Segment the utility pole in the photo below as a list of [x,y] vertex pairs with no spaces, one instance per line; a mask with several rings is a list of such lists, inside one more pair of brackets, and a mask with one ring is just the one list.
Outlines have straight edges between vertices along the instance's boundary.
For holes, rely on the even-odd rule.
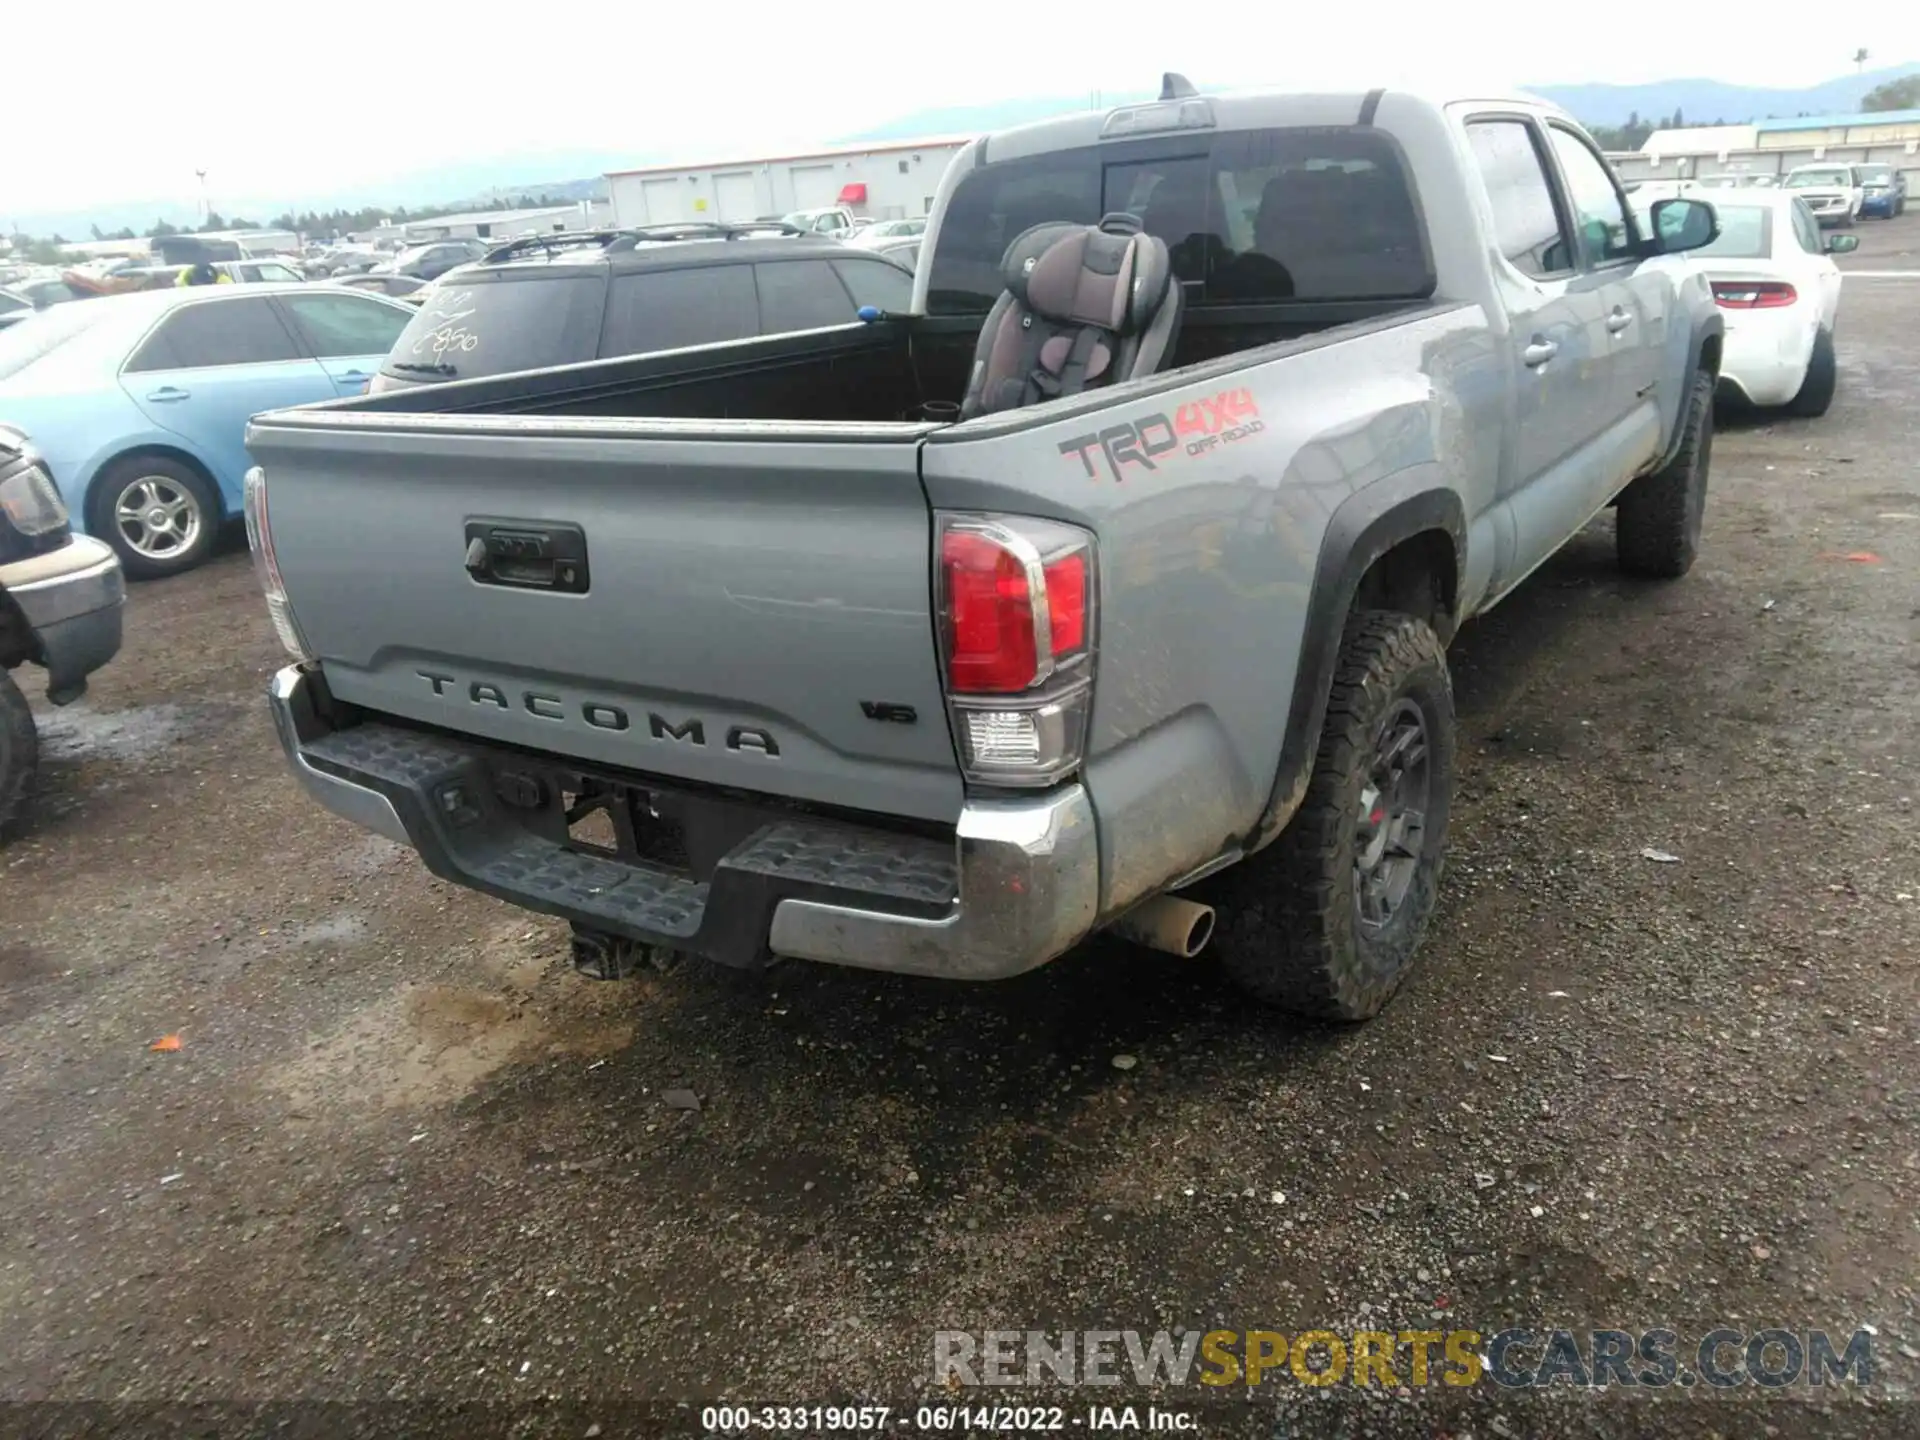
[[207,171],[203,169],[196,169],[200,190],[200,224],[204,227],[210,215],[210,208],[206,185]]
[[1865,62],[1869,59],[1869,52],[1867,48],[1862,47],[1857,49],[1853,58],[1856,65],[1856,75],[1863,74]]

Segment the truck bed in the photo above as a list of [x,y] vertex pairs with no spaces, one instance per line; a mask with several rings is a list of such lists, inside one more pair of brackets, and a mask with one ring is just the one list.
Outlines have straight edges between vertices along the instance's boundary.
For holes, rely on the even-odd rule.
[[[320,413],[662,418],[901,424],[919,419],[923,402],[961,400],[980,324],[970,317],[891,317],[886,320],[697,349],[593,362],[468,381],[421,386],[314,407]],[[1340,328],[1431,308],[1431,301],[1345,301],[1216,308],[1189,312],[1169,370],[1311,338]]]

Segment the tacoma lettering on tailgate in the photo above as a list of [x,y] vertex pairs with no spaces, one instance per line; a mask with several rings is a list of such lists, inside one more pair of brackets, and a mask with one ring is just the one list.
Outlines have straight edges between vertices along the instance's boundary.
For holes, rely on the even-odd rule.
[[1157,412],[1059,443],[1062,456],[1078,456],[1089,479],[1101,478],[1094,454],[1104,456],[1106,470],[1114,481],[1125,481],[1125,466],[1134,465],[1152,473],[1180,453],[1193,457],[1260,432],[1264,428],[1257,403],[1245,387],[1179,406],[1172,417]]
[[[634,730],[634,721],[625,707],[609,702],[587,700],[579,703],[576,714],[570,714],[560,695],[524,689],[511,697],[505,687],[477,680],[463,684],[456,675],[424,671],[415,672],[429,683],[436,697],[504,710],[519,708],[538,718],[566,723],[580,723],[602,731],[627,732]],[[645,731],[652,739],[701,747],[708,745],[706,721],[696,716],[674,723],[656,712],[646,712]],[[757,727],[733,725],[726,727],[722,743],[726,749],[778,757],[781,748],[770,732]]]

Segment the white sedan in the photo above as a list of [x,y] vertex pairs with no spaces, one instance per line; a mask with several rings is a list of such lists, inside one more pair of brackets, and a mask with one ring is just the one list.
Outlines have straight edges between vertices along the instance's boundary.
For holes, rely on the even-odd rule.
[[1710,245],[1647,263],[1703,274],[1726,320],[1720,387],[1735,398],[1759,407],[1784,407],[1793,415],[1822,416],[1831,405],[1837,378],[1833,337],[1843,277],[1831,256],[1858,248],[1857,236],[1824,234],[1806,204],[1789,190],[1718,192],[1708,197],[1720,217],[1721,233]]

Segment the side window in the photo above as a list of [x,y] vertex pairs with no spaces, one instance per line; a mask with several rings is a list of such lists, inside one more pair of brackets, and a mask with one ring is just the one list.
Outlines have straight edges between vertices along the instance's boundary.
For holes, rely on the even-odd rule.
[[1636,237],[1616,181],[1602,160],[1579,136],[1558,126],[1548,126],[1552,142],[1567,183],[1575,216],[1591,259],[1598,264],[1634,256]]
[[413,316],[376,301],[341,294],[293,294],[280,298],[313,354],[321,358],[387,355]]
[[1800,246],[1807,254],[1824,254],[1824,245],[1817,222],[1803,200],[1795,196],[1791,202],[1791,210],[1793,227]]
[[851,294],[855,308],[871,304],[891,313],[905,313],[911,308],[912,276],[894,265],[883,261],[851,259],[836,259],[831,263]]
[[237,278],[246,283],[257,283],[262,281],[264,277],[262,267],[256,264],[243,264],[238,267],[239,274]]
[[125,367],[129,371],[200,368],[288,361],[301,358],[297,346],[268,299],[262,297],[186,304],[171,311],[154,334],[146,340]]
[[759,321],[752,267],[742,263],[701,268],[636,273],[613,279],[602,356],[628,355],[734,340],[757,335]]
[[772,334],[846,324],[856,319],[854,306],[823,260],[759,263],[753,267],[759,287],[760,322],[759,333]]
[[1466,129],[1474,158],[1492,205],[1496,243],[1506,260],[1526,275],[1543,279],[1572,269],[1572,247],[1563,227],[1549,178],[1529,123],[1519,120],[1488,120],[1471,122]]

